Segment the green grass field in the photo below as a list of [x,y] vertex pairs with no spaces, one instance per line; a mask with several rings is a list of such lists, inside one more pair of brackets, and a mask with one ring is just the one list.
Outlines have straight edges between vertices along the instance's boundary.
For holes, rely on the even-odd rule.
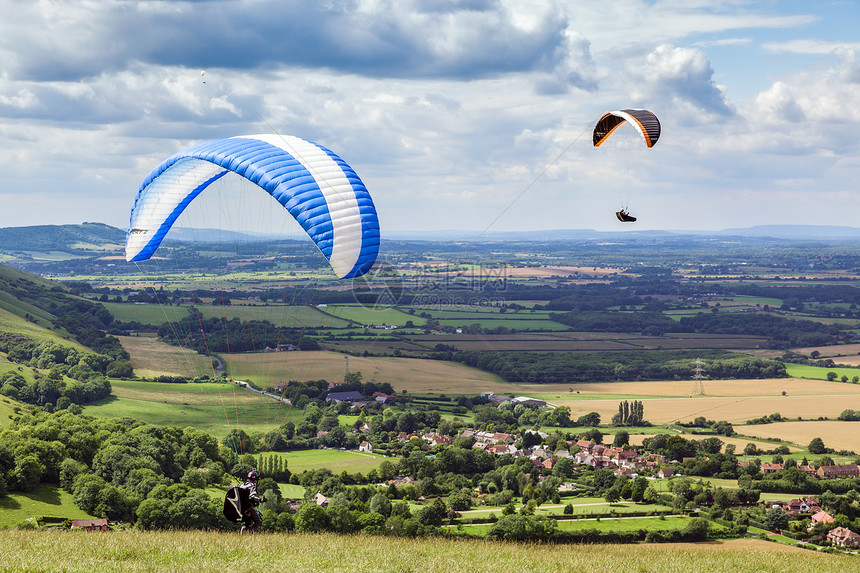
[[505,314],[490,318],[483,317],[479,318],[466,317],[460,318],[448,318],[439,320],[440,324],[453,327],[467,327],[476,324],[485,329],[494,329],[502,327],[512,330],[522,331],[526,330],[535,331],[555,331],[568,330],[571,328],[561,323],[552,321],[547,318],[531,317],[525,314],[521,315]]
[[[91,351],[80,344],[53,331],[40,325],[26,320],[20,316],[0,307],[0,332],[19,334],[32,339],[38,342],[45,341],[57,342],[65,346],[73,347],[81,351]],[[44,318],[39,320],[44,322]]]
[[127,322],[134,321],[152,325],[160,325],[166,322],[176,322],[188,316],[187,306],[173,305],[102,302],[101,304],[118,320]]
[[0,430],[9,425],[11,421],[11,418],[14,414],[13,408],[17,407],[17,403],[4,396],[0,396]]
[[164,343],[151,336],[117,336],[125,350],[129,352],[132,365],[136,376],[150,378],[163,375],[194,377],[206,375],[215,376],[215,370],[209,358],[189,349]]
[[74,504],[72,495],[56,486],[41,483],[34,491],[27,493],[21,493],[13,492],[4,497],[0,497],[0,528],[14,528],[26,519],[33,517],[48,517],[68,519],[88,519],[93,517],[81,510]]
[[365,474],[371,470],[377,468],[386,457],[380,455],[361,453],[353,451],[343,451],[332,449],[319,449],[288,452],[274,452],[273,454],[285,459],[291,472],[299,474],[306,470],[329,468],[335,474],[339,474],[343,471],[350,473],[360,473]]
[[357,304],[353,305],[329,305],[320,309],[326,313],[338,318],[358,323],[364,325],[375,325],[379,326],[384,325],[405,326],[407,321],[411,321],[415,325],[422,325],[426,323],[426,320],[418,316],[414,316],[393,308],[372,309]]
[[209,383],[201,384],[176,384],[112,380],[113,397],[84,407],[85,414],[101,418],[121,417],[126,416],[157,425],[193,426],[222,439],[231,429],[240,428],[248,432],[271,430],[289,420],[296,422],[301,421],[302,413],[234,385]]
[[643,529],[650,531],[656,530],[683,529],[694,518],[682,516],[673,516],[662,518],[639,517],[593,520],[577,520],[559,521],[559,531],[575,531],[593,528],[606,531],[632,531]]
[[[234,304],[226,307],[202,304],[197,307],[203,318],[225,318],[229,320],[236,318],[247,321],[254,320],[266,320],[277,326],[296,328],[304,327],[337,329],[347,327],[350,322],[326,314],[315,308],[305,306],[249,304],[238,301]],[[136,304],[107,302],[102,304],[120,321],[137,321],[145,324],[160,325],[166,322],[176,322],[189,315],[189,305]]]
[[[657,504],[635,503],[631,502],[607,503],[603,498],[595,497],[580,498],[564,498],[561,504],[544,504],[536,508],[535,515],[542,516],[556,515],[560,516],[564,514],[565,505],[570,504],[573,508],[573,514],[579,516],[583,515],[600,516],[622,516],[627,513],[648,512],[664,512],[671,511],[670,507]],[[503,507],[497,506],[479,506],[472,510],[460,512],[463,518],[474,517],[485,517],[490,514],[501,516]]]
[[328,329],[338,329],[348,327],[350,322],[322,312],[316,308],[305,306],[275,305],[266,306],[262,305],[249,305],[235,304],[227,307],[202,305],[197,307],[204,318],[224,318],[228,320],[238,318],[244,321],[257,320],[265,320],[277,326],[296,328],[302,327]]
[[191,571],[206,573],[235,573],[249,571],[286,571],[297,572],[326,571],[422,573],[493,573],[521,571],[640,573],[782,573],[808,571],[851,571],[857,568],[857,557],[822,554],[788,546],[751,539],[692,544],[594,545],[564,545],[521,543],[488,543],[482,540],[454,540],[446,538],[406,539],[358,535],[314,534],[261,534],[241,538],[235,533],[211,532],[154,532],[124,531],[102,536],[84,533],[0,531],[0,552],[3,556],[3,568],[8,571],[59,572],[127,571],[132,572]]
[[792,377],[801,378],[823,380],[827,380],[827,374],[830,372],[835,372],[838,380],[845,376],[851,381],[856,376],[860,376],[860,368],[838,367],[823,367],[785,363],[787,374]]

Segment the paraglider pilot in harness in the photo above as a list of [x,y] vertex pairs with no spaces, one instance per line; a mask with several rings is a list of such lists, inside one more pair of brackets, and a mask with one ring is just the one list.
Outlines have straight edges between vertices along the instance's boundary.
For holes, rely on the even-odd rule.
[[230,487],[225,497],[224,514],[227,519],[236,522],[243,522],[239,533],[258,531],[262,525],[262,519],[259,511],[256,506],[265,501],[265,497],[261,496],[258,491],[258,484],[260,477],[258,471],[253,470],[248,473],[246,481],[240,485]]
[[623,208],[620,211],[616,212],[616,217],[622,222],[634,222],[638,219],[631,215]]
[[256,506],[266,499],[258,493],[258,484],[260,476],[257,471],[253,470],[248,473],[246,481],[239,487],[248,490],[248,505],[243,514],[241,533],[258,530],[262,527],[262,521],[260,512]]

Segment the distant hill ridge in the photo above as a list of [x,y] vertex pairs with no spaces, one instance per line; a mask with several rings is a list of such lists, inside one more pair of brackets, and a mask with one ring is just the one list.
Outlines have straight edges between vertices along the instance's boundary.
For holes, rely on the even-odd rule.
[[[555,229],[528,231],[486,231],[482,233],[467,230],[407,231],[384,231],[384,239],[396,241],[544,241],[630,239],[643,239],[661,237],[705,236],[724,237],[745,237],[761,239],[789,240],[860,241],[860,228],[840,226],[800,225],[761,225],[747,228],[730,228],[716,231],[700,230],[647,230],[601,231],[586,229]],[[103,223],[86,222],[78,225],[44,225],[0,228],[0,252],[15,256],[30,253],[63,252],[78,256],[93,256],[102,251],[117,255],[122,253],[126,238],[126,231]],[[178,227],[171,230],[167,240],[183,242],[219,242],[283,240],[283,237],[212,229],[187,229]],[[291,238],[302,242],[301,234]]]
[[14,252],[31,251],[60,251],[64,252],[85,251],[101,248],[116,248],[125,243],[126,231],[101,223],[86,222],[78,225],[46,225],[0,228],[0,251]]

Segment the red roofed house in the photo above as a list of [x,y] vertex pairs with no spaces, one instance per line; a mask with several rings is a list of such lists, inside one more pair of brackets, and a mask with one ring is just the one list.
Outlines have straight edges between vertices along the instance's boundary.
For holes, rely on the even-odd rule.
[[819,476],[827,479],[843,477],[860,477],[860,466],[853,464],[847,465],[837,465],[823,466],[819,467],[817,473]]
[[838,527],[829,531],[826,537],[826,539],[835,545],[842,547],[860,547],[860,535],[844,527]]
[[78,520],[73,520],[71,524],[71,528],[78,528],[87,531],[108,531],[109,529],[107,519],[100,519]]
[[586,451],[590,451],[594,447],[595,443],[591,441],[580,439],[574,445],[579,446],[582,450]]
[[487,451],[493,454],[500,455],[511,453],[509,445],[498,444],[488,448]]
[[785,465],[777,463],[762,463],[760,470],[761,473],[774,473],[779,471],[783,471]]
[[628,467],[620,467],[612,473],[616,476],[633,477],[637,477],[638,475],[634,470]]
[[811,477],[818,477],[815,467],[811,465],[800,465],[799,464],[798,469],[804,472]]
[[807,530],[811,530],[820,523],[832,523],[835,519],[830,515],[824,511],[820,511],[812,515],[810,524]]
[[809,496],[810,497],[799,498],[790,500],[785,506],[784,508],[789,514],[817,513],[820,509],[820,503],[815,497]]

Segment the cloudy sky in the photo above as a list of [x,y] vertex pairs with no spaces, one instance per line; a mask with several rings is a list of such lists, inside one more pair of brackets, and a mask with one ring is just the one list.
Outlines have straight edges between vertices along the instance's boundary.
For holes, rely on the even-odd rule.
[[[188,145],[207,139],[257,133],[293,134],[328,146],[353,166],[374,196],[384,232],[456,229],[471,232],[552,229],[719,229],[767,224],[860,225],[860,3],[853,0],[680,0],[546,1],[534,0],[255,0],[139,1],[0,0],[0,227],[97,221],[126,228],[130,206],[141,181],[159,161]],[[647,149],[621,130],[614,145],[593,148],[590,129],[603,112],[627,107],[648,108],[660,117],[664,133],[655,148]],[[639,219],[635,226],[619,224],[612,213],[625,203]]]

